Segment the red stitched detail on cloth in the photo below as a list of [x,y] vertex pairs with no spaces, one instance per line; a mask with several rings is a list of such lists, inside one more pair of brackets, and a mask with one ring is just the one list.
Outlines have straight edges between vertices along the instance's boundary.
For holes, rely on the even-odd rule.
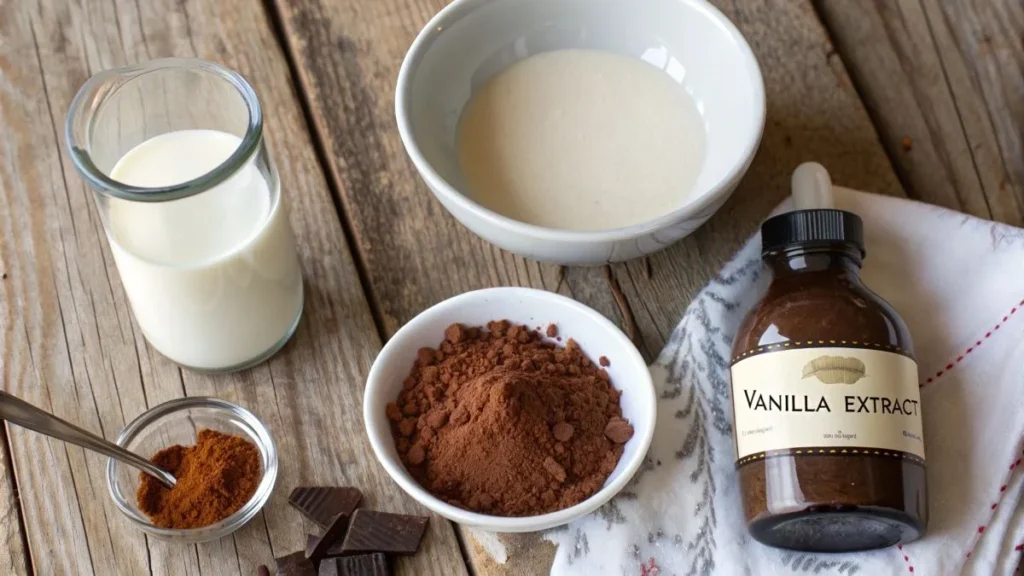
[[904,550],[902,546],[898,544],[897,547],[900,552],[902,552],[903,558],[908,567],[908,571],[912,573],[914,572],[914,567],[911,563],[909,557]]
[[647,563],[641,562],[640,565],[640,576],[658,576],[660,573],[660,568],[656,564],[653,556],[648,559]]
[[[1007,483],[1000,486],[996,502],[991,504],[987,522],[991,521],[994,516],[994,512],[998,506],[1007,488]],[[986,528],[985,524],[978,526],[977,534],[974,538],[969,549],[966,553],[966,558],[970,558],[973,551]],[[1022,458],[1018,457],[1010,464],[1009,469],[1012,473],[1015,467],[1021,464]],[[1021,551],[1020,546],[1016,550]]]
[[991,338],[994,332],[999,330],[1002,324],[1009,320],[1011,316],[1015,315],[1019,307],[1024,307],[1024,299],[1019,304],[1013,307],[1007,315],[1003,317],[1001,322],[995,324],[993,328],[987,332],[982,340],[976,341],[975,345],[968,348],[952,362],[945,365],[944,369],[937,371],[934,375],[929,377],[923,382],[919,382],[919,387],[929,384],[942,376],[947,372],[952,370],[955,366],[963,361],[965,357],[969,354],[976,348],[982,345],[983,341]]

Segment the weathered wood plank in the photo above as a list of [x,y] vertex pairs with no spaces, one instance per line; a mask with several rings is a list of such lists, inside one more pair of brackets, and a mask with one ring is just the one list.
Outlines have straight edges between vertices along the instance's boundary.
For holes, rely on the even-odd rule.
[[[30,563],[27,553],[26,544],[26,538],[20,517],[21,512],[15,488],[16,481],[7,441],[6,426],[1,426],[0,431],[0,547],[8,552],[6,556],[0,557],[0,572],[5,574],[18,575],[28,574]],[[0,277],[2,273],[2,263],[0,263]],[[4,350],[1,342],[0,344],[0,350]]]
[[[0,144],[0,267],[8,276],[0,285],[0,386],[110,439],[127,421],[153,404],[184,395],[211,394],[241,403],[260,415],[272,429],[282,456],[277,490],[263,513],[231,538],[198,546],[182,546],[145,538],[121,518],[105,491],[105,459],[12,427],[10,441],[35,571],[41,574],[252,574],[258,564],[303,547],[308,526],[286,504],[288,489],[301,483],[352,483],[366,490],[370,504],[389,510],[423,513],[377,466],[363,434],[360,412],[363,381],[380,342],[292,86],[286,63],[260,2],[89,0],[84,2],[0,3],[0,121],[6,133]],[[240,71],[256,86],[266,109],[266,136],[275,155],[299,244],[306,285],[306,312],[296,339],[271,362],[244,373],[214,377],[183,372],[148,347],[133,322],[90,193],[74,173],[62,144],[63,116],[80,84],[98,70],[144,59],[173,55],[212,58]],[[466,573],[451,525],[435,518],[420,554],[398,566],[403,573],[430,574]],[[0,515],[0,535],[8,542],[9,519]],[[17,547],[12,545],[12,563],[18,562]]]
[[[23,10],[24,4],[7,4],[0,24],[3,30],[3,88],[0,92],[0,121],[5,127],[5,138],[1,144],[0,193],[3,197],[2,250],[8,276],[3,287],[3,388],[97,433],[107,426],[115,433],[123,420],[106,410],[107,422],[101,420],[94,384],[108,369],[102,361],[86,367],[83,337],[86,332],[75,310],[91,306],[91,298],[74,288],[80,261],[67,246],[76,234],[69,209],[55,127],[59,116],[52,115],[42,74],[36,15]],[[79,573],[106,570],[113,574],[115,550],[126,568],[147,571],[145,545],[138,538],[112,539],[131,529],[113,524],[109,533],[105,521],[116,517],[103,483],[104,459],[11,426],[9,436],[26,527],[36,573]],[[116,396],[104,406],[117,408]]]
[[[591,305],[626,328],[636,327],[638,344],[651,358],[665,342],[690,298],[754,230],[758,221],[788,193],[789,172],[802,160],[819,159],[845,184],[897,195],[901,191],[868,118],[809,1],[717,2],[736,22],[751,41],[764,69],[769,99],[769,117],[761,152],[733,200],[703,229],[683,243],[645,261],[615,266],[610,274],[604,268],[567,269],[560,277],[555,267],[538,264],[504,253],[472,235],[451,218],[423,185],[403,152],[393,119],[394,83],[402,59],[413,37],[446,0],[275,0],[296,68],[348,224],[369,283],[372,299],[386,337],[426,306],[463,291],[492,285],[517,284],[558,290]],[[469,547],[479,572],[530,573],[545,570],[552,557],[551,546],[530,535],[504,540],[512,554],[504,567],[487,560],[477,544]]]
[[875,121],[884,144],[911,196],[980,216],[1018,225],[1024,222],[1024,5],[1018,0],[909,0],[850,3],[842,0],[818,0],[819,10]]

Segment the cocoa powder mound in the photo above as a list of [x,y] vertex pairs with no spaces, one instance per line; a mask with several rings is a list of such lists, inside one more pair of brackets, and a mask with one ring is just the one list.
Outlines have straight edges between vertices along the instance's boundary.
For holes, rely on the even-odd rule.
[[562,349],[526,327],[495,320],[485,329],[451,325],[438,349],[422,348],[397,400],[386,407],[398,450],[408,470],[426,490],[454,505],[474,511],[505,516],[529,516],[563,509],[583,501],[601,488],[623,453],[623,445],[633,434],[632,426],[622,418],[618,391],[610,384],[607,372],[592,362],[571,338]]

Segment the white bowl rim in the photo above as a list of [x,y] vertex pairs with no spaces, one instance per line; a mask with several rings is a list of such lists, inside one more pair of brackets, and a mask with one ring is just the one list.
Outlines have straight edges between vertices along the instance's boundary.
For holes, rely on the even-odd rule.
[[[399,329],[388,341],[375,359],[368,375],[363,404],[364,426],[375,456],[391,477],[408,494],[432,511],[450,520],[469,526],[504,532],[524,532],[539,531],[566,524],[595,510],[610,500],[624,488],[640,468],[647,456],[656,427],[657,399],[652,377],[645,361],[633,343],[615,324],[593,309],[568,297],[544,290],[519,287],[494,287],[466,292],[447,299],[423,311]],[[371,398],[376,400],[378,387],[373,386],[384,364],[390,361],[398,342],[414,329],[414,325],[436,316],[452,317],[466,300],[493,296],[506,299],[513,299],[520,295],[548,299],[561,305],[573,308],[589,317],[611,333],[621,346],[621,353],[627,355],[630,363],[637,363],[645,368],[638,376],[637,390],[647,389],[650,408],[649,423],[639,435],[630,440],[640,442],[639,448],[617,478],[580,503],[558,511],[534,516],[512,517],[482,514],[451,505],[434,496],[414,480],[406,476],[407,472],[402,464],[385,456],[385,442],[393,442],[389,431],[384,438],[371,433],[371,421],[380,418],[373,412]]]
[[506,0],[454,0],[434,16],[416,36],[401,65],[396,86],[395,109],[398,129],[405,148],[417,169],[435,192],[465,210],[473,213],[491,225],[509,230],[515,233],[549,241],[620,241],[655,232],[700,212],[731,191],[731,187],[749,168],[762,138],[766,117],[766,106],[764,82],[757,60],[747,41],[733,23],[716,7],[705,0],[677,0],[704,12],[728,33],[740,50],[753,81],[751,96],[757,109],[756,128],[751,139],[744,144],[741,159],[712,188],[698,198],[654,219],[625,227],[602,230],[565,230],[540,226],[523,222],[507,217],[487,208],[461,193],[438,173],[423,155],[414,136],[410,123],[411,89],[411,77],[424,56],[429,43],[438,28],[448,29],[441,24],[470,4],[482,5]]

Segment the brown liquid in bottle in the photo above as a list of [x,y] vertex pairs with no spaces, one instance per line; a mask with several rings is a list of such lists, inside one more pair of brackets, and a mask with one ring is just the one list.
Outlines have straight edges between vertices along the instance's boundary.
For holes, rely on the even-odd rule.
[[856,215],[836,210],[807,210],[774,217],[762,226],[763,257],[774,277],[767,293],[742,322],[733,346],[733,399],[738,456],[737,467],[746,519],[752,536],[766,545],[805,551],[836,552],[872,549],[911,541],[923,535],[928,517],[923,441],[920,436],[920,402],[911,340],[905,324],[892,307],[862,284],[859,273],[864,252],[861,220]]

